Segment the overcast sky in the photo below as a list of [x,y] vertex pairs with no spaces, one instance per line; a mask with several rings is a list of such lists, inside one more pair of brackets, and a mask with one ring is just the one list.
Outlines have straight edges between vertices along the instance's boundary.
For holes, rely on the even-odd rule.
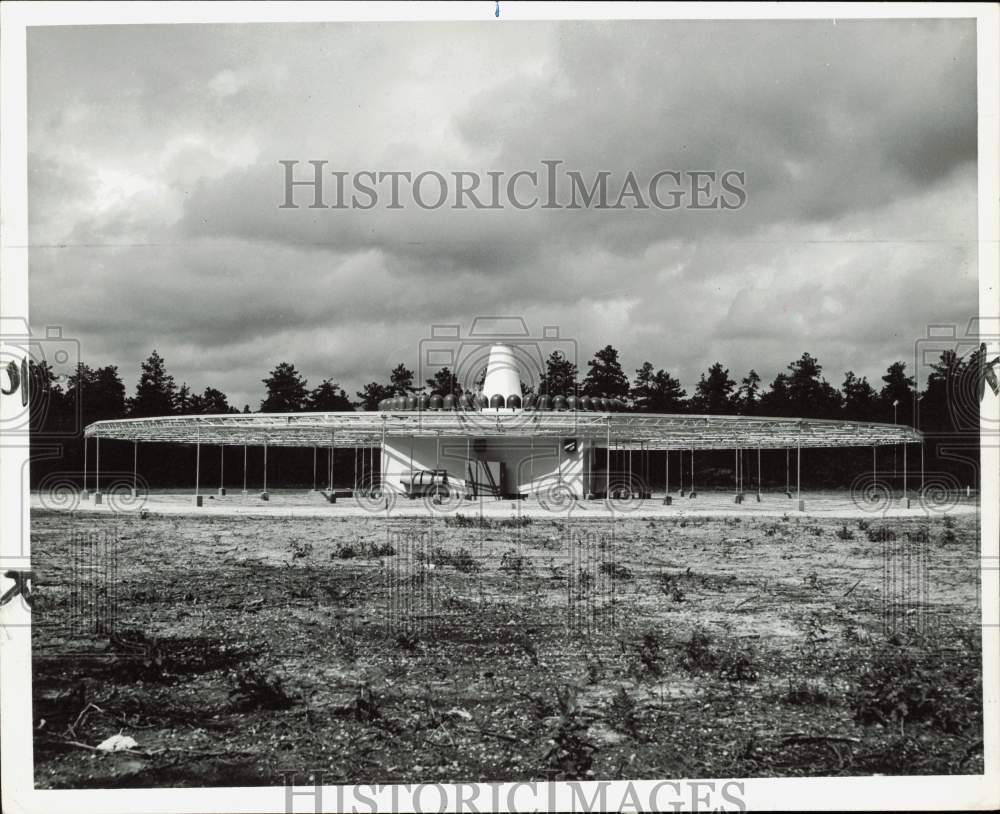
[[[418,343],[433,323],[468,323],[477,315],[522,315],[534,331],[551,324],[579,342],[581,369],[596,348],[612,343],[629,374],[646,359],[678,376],[690,392],[700,372],[718,359],[739,379],[753,366],[767,382],[804,350],[818,357],[836,386],[849,368],[876,381],[891,360],[913,360],[913,344],[930,323],[965,322],[977,312],[975,21],[371,24],[37,28],[29,33],[30,305],[34,330],[56,323],[81,342],[84,362],[118,365],[131,394],[141,360],[158,348],[178,382],[222,388],[236,405],[260,406],[263,376],[279,361],[293,361],[313,385],[330,376],[352,393],[402,360],[415,369]],[[743,170],[748,201],[740,211],[452,210],[283,210],[283,159],[321,159],[342,172],[537,170],[542,159],[560,159],[572,170],[648,177],[660,170]]]

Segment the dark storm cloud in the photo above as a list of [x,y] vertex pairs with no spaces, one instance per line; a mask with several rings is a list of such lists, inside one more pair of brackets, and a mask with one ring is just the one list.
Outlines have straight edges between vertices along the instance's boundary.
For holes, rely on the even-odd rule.
[[[579,341],[583,357],[609,341],[621,349],[629,370],[646,358],[681,375],[687,387],[716,358],[740,375],[753,366],[768,379],[804,349],[820,357],[834,381],[848,368],[875,376],[893,359],[912,357],[912,343],[928,322],[962,320],[975,311],[976,115],[974,21],[566,23],[110,27],[33,30],[29,41],[32,320],[37,325],[59,323],[82,340],[89,361],[119,363],[129,379],[151,347],[158,347],[179,380],[226,387],[237,402],[257,405],[260,379],[278,360],[291,359],[315,381],[333,375],[352,391],[401,358],[415,365],[417,344],[432,322],[468,322],[478,313],[523,313],[534,328],[554,323]],[[283,159],[329,161],[330,170],[542,171],[541,160],[556,159],[587,177],[606,169],[618,185],[629,170],[644,180],[663,169],[745,172],[748,202],[739,212],[556,210],[283,210]]]

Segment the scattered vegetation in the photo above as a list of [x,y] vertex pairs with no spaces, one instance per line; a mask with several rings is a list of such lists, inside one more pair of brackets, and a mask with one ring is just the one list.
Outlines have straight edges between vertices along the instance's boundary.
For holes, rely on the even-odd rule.
[[231,673],[232,688],[229,695],[230,701],[235,709],[243,711],[258,709],[288,709],[296,703],[295,698],[285,690],[281,677],[274,673],[258,666],[251,665],[247,667],[238,669]]
[[529,527],[532,523],[532,518],[528,516],[519,516],[508,518],[491,518],[480,515],[468,516],[461,513],[444,516],[444,526],[455,528],[478,528],[487,529],[520,528]]
[[[739,527],[708,518],[688,522],[623,518],[615,530],[615,558],[587,566],[568,556],[566,523],[540,520],[516,535],[435,520],[434,535],[388,538],[371,519],[195,518],[154,517],[118,519],[122,538],[118,633],[75,633],[73,645],[88,657],[68,655],[55,627],[33,629],[36,784],[43,786],[274,785],[280,765],[329,766],[329,782],[445,782],[459,776],[480,782],[549,778],[604,779],[659,776],[803,776],[979,773],[983,768],[977,586],[957,578],[934,584],[927,618],[942,619],[940,628],[888,639],[880,633],[881,569],[859,569],[838,542],[846,527],[858,539],[889,525],[900,540],[940,539],[951,528],[954,544],[928,546],[931,566],[955,574],[976,555],[973,519],[873,522],[869,528],[814,518],[747,522]],[[41,580],[33,598],[48,618],[74,607],[59,517],[43,516],[32,523]],[[118,731],[135,737],[147,758],[91,761],[89,747]],[[423,565],[389,559],[404,549]],[[612,608],[607,584],[620,581]],[[512,579],[535,569],[545,578]],[[823,534],[799,533],[811,523]],[[201,565],[218,552],[213,570]]]
[[589,734],[590,720],[578,703],[576,689],[568,686],[557,691],[558,717],[549,742],[551,746],[546,752],[547,774],[550,780],[589,780],[594,778],[593,766],[594,756],[598,748]]
[[609,703],[607,715],[608,722],[613,729],[636,740],[642,740],[640,707],[635,699],[624,686],[620,686]]
[[901,735],[908,724],[920,724],[952,734],[982,727],[980,657],[977,647],[963,647],[957,651],[926,647],[929,643],[918,636],[892,639],[873,647],[867,664],[858,676],[849,700],[856,720],[863,724],[878,724],[898,727]]
[[520,575],[532,571],[533,567],[531,561],[523,553],[519,552],[515,549],[509,549],[503,553],[500,559],[499,570],[505,572],[516,575]]

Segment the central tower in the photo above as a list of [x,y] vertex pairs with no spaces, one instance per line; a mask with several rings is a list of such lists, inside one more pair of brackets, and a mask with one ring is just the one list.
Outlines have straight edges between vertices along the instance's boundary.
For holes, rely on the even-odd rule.
[[490,350],[482,392],[488,403],[490,409],[509,408],[521,408],[521,384],[520,373],[514,353],[510,346],[495,343]]

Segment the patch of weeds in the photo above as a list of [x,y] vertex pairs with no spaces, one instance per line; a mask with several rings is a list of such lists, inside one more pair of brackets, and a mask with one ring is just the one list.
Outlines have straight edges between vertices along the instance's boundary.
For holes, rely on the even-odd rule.
[[476,560],[467,548],[461,548],[451,556],[451,565],[457,570],[463,573],[473,573],[480,570],[480,563]]
[[905,532],[906,539],[910,542],[924,543],[929,542],[929,531],[927,527],[923,526],[912,532]]
[[529,572],[532,568],[530,560],[523,554],[513,549],[508,549],[501,557],[498,570],[517,575]]
[[857,522],[857,526],[860,531],[865,531],[869,530],[871,526],[870,522],[864,519],[859,519]]
[[625,566],[618,563],[603,562],[599,567],[600,572],[607,575],[615,580],[629,580],[633,579],[633,574],[631,570]]
[[940,539],[943,544],[954,544],[957,540],[957,536],[955,532],[955,521],[951,516],[947,515],[943,518],[943,530]]
[[368,556],[375,558],[389,556],[393,556],[397,553],[396,550],[392,544],[388,542],[371,544],[367,552]]
[[401,649],[411,652],[418,650],[420,640],[415,631],[403,631],[396,636],[396,643]]
[[336,641],[338,653],[347,661],[352,662],[356,661],[358,654],[358,646],[357,639],[353,636],[349,636],[339,632]]
[[683,667],[691,672],[711,670],[716,667],[716,655],[711,645],[711,638],[705,630],[698,628],[693,631],[689,639],[684,643],[681,661]]
[[675,604],[684,601],[686,594],[679,584],[680,580],[679,575],[674,575],[663,573],[659,574],[659,587],[660,591],[670,598]]
[[591,685],[597,685],[604,677],[604,666],[600,658],[592,657],[587,659],[586,663],[587,683]]
[[945,652],[939,647],[930,647],[917,636],[892,640],[887,644],[873,649],[867,665],[856,678],[854,688],[849,697],[856,721],[864,724],[898,725],[901,734],[906,724],[919,723],[952,734],[982,727],[980,656],[977,643],[958,652]]
[[608,705],[607,718],[610,726],[616,731],[636,740],[643,740],[644,738],[641,727],[640,705],[624,686],[620,686]]
[[837,530],[836,535],[838,539],[846,541],[854,539],[854,535],[852,531],[844,524],[841,528]]
[[721,678],[731,681],[744,682],[754,682],[760,677],[755,665],[756,657],[752,646],[730,643],[730,645],[716,652],[715,660],[718,666],[718,673]]
[[690,672],[716,672],[720,677],[731,681],[748,682],[756,681],[760,675],[755,665],[755,653],[751,647],[734,642],[721,647],[714,646],[708,633],[702,629],[696,629],[684,644],[681,659],[682,666]]
[[545,754],[546,774],[551,780],[588,780],[593,778],[594,773],[592,768],[595,754],[598,748],[589,736],[589,722],[577,702],[575,688],[566,687],[558,691],[557,697],[559,716],[549,741],[551,745]]
[[869,542],[891,542],[897,539],[894,531],[886,526],[870,527],[866,530],[867,537]]
[[234,708],[241,710],[264,709],[287,709],[295,705],[295,698],[284,689],[281,677],[274,673],[266,671],[256,666],[251,666],[234,671],[230,676],[233,686],[228,696]]
[[645,676],[659,676],[663,671],[663,658],[660,652],[661,648],[660,634],[653,630],[647,630],[642,636],[642,641],[639,645],[639,655],[640,675]]
[[[304,558],[312,554],[314,548],[312,543],[307,541],[292,540],[291,543],[293,560]],[[220,535],[215,535],[216,539],[220,537]]]
[[484,519],[480,517],[468,517],[459,512],[455,514],[444,517],[444,523],[446,527],[454,527],[458,528],[473,527],[482,527],[484,523]]
[[466,516],[460,513],[444,517],[444,523],[447,527],[464,528],[482,528],[486,529],[501,528],[524,528],[533,522],[531,517],[525,516],[517,516],[509,518],[488,518],[480,516]]
[[495,521],[495,526],[498,528],[522,528],[528,526],[533,522],[531,517],[527,516],[516,516],[518,517],[502,518]]
[[801,679],[794,683],[789,678],[787,688],[780,700],[785,704],[804,706],[829,705],[832,700],[830,694],[817,683],[805,679]]
[[354,559],[357,555],[357,551],[353,545],[349,543],[339,543],[330,556],[331,559]]
[[359,687],[354,698],[346,704],[333,710],[335,715],[350,717],[359,722],[366,722],[381,718],[380,697],[366,684]]

